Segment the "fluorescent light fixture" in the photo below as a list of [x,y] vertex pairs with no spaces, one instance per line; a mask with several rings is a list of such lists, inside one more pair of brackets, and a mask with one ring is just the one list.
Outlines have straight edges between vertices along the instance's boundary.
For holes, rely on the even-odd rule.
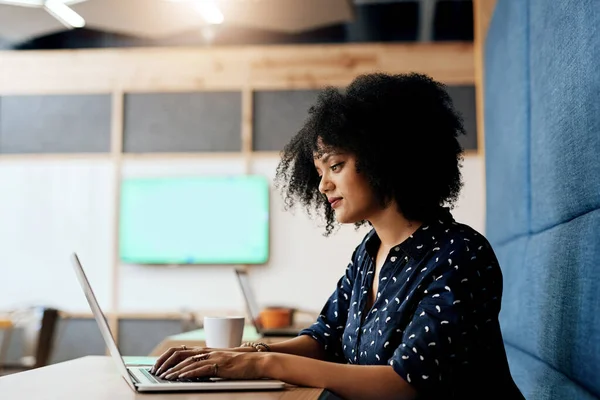
[[166,1],[176,3],[191,3],[196,10],[207,23],[212,24],[221,24],[224,20],[224,16],[217,3],[217,0],[163,0]]
[[218,6],[214,0],[194,0],[194,6],[199,13],[206,22],[210,24],[220,24],[224,21],[224,17],[221,11]]
[[85,20],[77,13],[72,9],[65,4],[62,0],[47,0],[44,2],[44,6],[47,11],[62,23],[69,28],[80,28],[85,26]]

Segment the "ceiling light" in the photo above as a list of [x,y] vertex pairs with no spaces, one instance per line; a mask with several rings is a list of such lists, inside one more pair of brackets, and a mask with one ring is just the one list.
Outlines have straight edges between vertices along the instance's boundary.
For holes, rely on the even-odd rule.
[[85,26],[85,20],[77,13],[72,9],[65,4],[62,0],[46,0],[44,4],[45,9],[56,18],[63,23],[66,27],[80,28]]
[[4,4],[16,6],[39,8],[43,8],[62,23],[68,28],[80,28],[85,26],[85,20],[77,13],[68,6],[70,5],[80,3],[87,0],[0,0],[0,4]]
[[215,1],[211,0],[198,0],[194,2],[194,6],[199,13],[206,22],[210,24],[220,24],[224,21],[224,17],[221,11]]
[[207,23],[212,24],[221,24],[224,20],[224,16],[218,5],[216,0],[164,0],[166,1],[176,3],[191,3],[197,11]]

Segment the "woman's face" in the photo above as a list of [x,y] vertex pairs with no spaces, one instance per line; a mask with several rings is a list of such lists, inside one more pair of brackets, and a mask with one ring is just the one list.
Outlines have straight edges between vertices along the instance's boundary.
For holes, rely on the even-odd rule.
[[315,156],[315,166],[320,178],[319,191],[326,196],[334,211],[337,221],[341,223],[353,223],[368,219],[374,213],[380,210],[374,197],[370,186],[364,176],[356,171],[356,157],[350,154],[336,151],[332,149]]

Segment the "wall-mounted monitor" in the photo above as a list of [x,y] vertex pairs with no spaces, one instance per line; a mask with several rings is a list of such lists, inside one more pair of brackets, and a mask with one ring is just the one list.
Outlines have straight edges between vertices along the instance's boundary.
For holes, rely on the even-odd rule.
[[119,250],[121,260],[126,263],[137,264],[262,264],[268,262],[269,250],[269,181],[263,176],[249,175],[245,176],[209,176],[144,178],[124,179],[121,189],[119,237]]

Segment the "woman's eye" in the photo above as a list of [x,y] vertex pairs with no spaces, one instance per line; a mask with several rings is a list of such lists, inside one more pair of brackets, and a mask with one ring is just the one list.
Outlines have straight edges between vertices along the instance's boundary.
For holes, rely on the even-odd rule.
[[338,163],[336,164],[331,166],[330,169],[335,172],[337,170],[341,167],[343,163]]

